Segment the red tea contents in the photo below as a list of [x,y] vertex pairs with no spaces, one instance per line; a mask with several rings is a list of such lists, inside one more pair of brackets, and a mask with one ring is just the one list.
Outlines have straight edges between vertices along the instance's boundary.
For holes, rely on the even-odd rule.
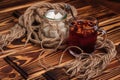
[[[95,24],[89,21],[75,21],[71,23],[69,35],[68,41],[68,45],[71,46],[77,46],[84,50],[84,52],[90,53],[93,52],[95,47],[94,47],[96,43],[97,37],[97,30],[96,32],[94,28]],[[73,52],[78,53],[78,50],[72,49]]]

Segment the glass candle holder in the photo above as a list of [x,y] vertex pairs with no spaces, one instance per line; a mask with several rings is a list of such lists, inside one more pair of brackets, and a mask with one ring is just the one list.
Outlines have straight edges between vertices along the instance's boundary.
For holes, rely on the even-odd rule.
[[[105,37],[106,33],[105,31],[98,28],[98,23],[97,19],[91,16],[87,16],[85,17],[79,17],[75,19],[70,20],[70,27],[69,32],[68,45],[71,46],[76,46],[80,47],[83,51],[87,53],[91,53],[96,49],[95,47],[97,39],[98,33],[102,33]],[[73,52],[78,54],[79,53],[81,52],[77,49],[73,48],[69,49],[72,50],[69,52]]]

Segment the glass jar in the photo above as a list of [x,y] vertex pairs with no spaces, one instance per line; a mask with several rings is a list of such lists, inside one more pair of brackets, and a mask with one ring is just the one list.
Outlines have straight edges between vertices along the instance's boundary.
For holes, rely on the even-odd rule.
[[[67,14],[64,10],[60,10],[52,9],[50,10],[49,10],[45,13],[44,18],[44,20],[42,24],[43,24],[42,29],[43,34],[44,32],[44,37],[46,37],[50,39],[50,38],[52,39],[55,38],[53,39],[58,39],[58,41],[62,41],[60,40],[64,41],[68,36],[68,34],[69,28],[68,30],[69,26],[68,23],[66,17],[67,19]],[[57,44],[56,42],[55,46]]]
[[65,20],[67,16],[66,12],[64,11],[52,10],[48,10],[45,15],[45,17],[47,21],[43,23],[45,24],[44,25],[45,29],[44,27],[45,36],[48,36],[49,34],[49,37],[59,37],[58,31],[63,34],[64,34],[65,37],[67,31],[65,30],[67,30],[66,26],[67,28],[65,21]]

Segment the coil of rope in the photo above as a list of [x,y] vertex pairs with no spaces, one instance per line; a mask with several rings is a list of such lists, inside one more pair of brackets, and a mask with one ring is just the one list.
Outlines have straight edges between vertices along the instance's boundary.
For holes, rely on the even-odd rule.
[[[26,45],[28,41],[30,41],[36,44],[40,45],[41,49],[44,46],[48,48],[52,48],[57,46],[58,44],[60,49],[61,46],[61,48],[65,48],[65,45],[59,45],[61,38],[62,37],[64,36],[62,35],[58,32],[58,27],[56,30],[57,31],[59,35],[59,38],[53,38],[48,35],[49,36],[45,36],[45,33],[42,31],[44,27],[43,27],[42,23],[45,22],[45,19],[43,18],[44,14],[48,11],[46,10],[52,9],[61,10],[65,10],[65,7],[66,3],[53,3],[55,4],[45,2],[42,2],[38,3],[28,8],[23,15],[21,15],[19,19],[18,24],[17,24],[11,29],[9,33],[5,34],[0,36],[1,37],[0,40],[1,41],[0,44],[1,49],[5,46],[6,46],[14,40],[19,38],[24,35],[27,35]],[[72,18],[72,17],[70,13],[66,11],[67,12],[67,16],[66,20],[65,18],[66,22],[71,18]],[[76,7],[70,6],[72,10],[73,11],[75,16],[77,15],[77,12],[75,8]],[[65,27],[67,28],[67,32],[65,33],[68,33],[68,23]],[[46,21],[46,25],[47,23],[49,21]],[[65,35],[68,36],[68,35],[69,34]],[[33,24],[36,23],[35,25]]]
[[[60,41],[64,41],[62,40],[61,40],[64,35],[62,35],[58,30],[60,29],[56,26],[51,26],[50,25],[48,20],[47,22],[46,19],[43,18],[45,13],[50,9],[61,10],[65,10],[65,5],[67,4],[63,3],[57,3],[53,4],[49,3],[38,3],[34,5],[29,8],[25,11],[24,15],[20,17],[19,22],[20,24],[26,28],[27,34],[27,39],[34,43],[39,44],[40,44],[42,48],[45,47],[49,48],[53,48],[57,46],[58,44],[59,46],[57,48],[66,48],[64,47],[65,45],[59,45],[60,42]],[[47,26],[50,26],[50,29],[51,32],[53,28],[53,31],[55,28],[55,32],[56,30],[59,36],[57,39],[56,37],[54,38],[50,36],[51,35],[45,36],[45,32],[44,34],[43,29]],[[67,32],[68,34],[68,25],[67,23],[70,18],[72,18],[72,15],[71,17],[70,13],[67,12],[67,18],[65,19],[66,23],[65,27],[67,28],[66,36],[65,37],[69,36],[68,35]],[[76,11],[75,7],[71,6],[71,8],[74,13],[74,15],[77,15],[77,11]],[[37,25],[33,25],[34,22],[37,22]],[[45,23],[45,25],[42,24]]]
[[[97,76],[103,71],[110,62],[116,55],[117,52],[116,51],[114,44],[111,40],[107,39],[106,40],[104,44],[104,45],[101,44],[103,44],[103,40],[104,41],[102,37],[98,37],[97,41],[96,46],[99,45],[101,45],[103,46],[102,47],[97,50],[102,52],[98,52],[94,53],[94,52],[91,54],[82,52],[80,48],[80,50],[81,52],[79,56],[75,57],[75,59],[68,64],[67,64],[63,67],[66,67],[67,71],[66,69],[66,73],[72,77],[73,77],[77,76],[76,77],[84,80],[88,80]],[[66,50],[68,49],[72,47],[72,46],[70,47],[69,46]],[[74,45],[73,47],[75,47]],[[104,51],[101,51],[102,50]]]

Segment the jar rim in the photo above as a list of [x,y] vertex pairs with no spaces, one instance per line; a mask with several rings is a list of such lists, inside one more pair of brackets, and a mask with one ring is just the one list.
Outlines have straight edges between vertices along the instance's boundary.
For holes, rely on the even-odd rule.
[[[77,17],[76,18],[76,19],[71,18],[69,21],[71,22],[69,23],[75,22],[73,21],[80,22],[78,21],[82,22],[80,21],[84,22],[85,21],[92,22],[94,25],[89,28],[84,28],[87,30],[93,29],[97,30],[98,28],[98,20],[93,16],[79,16]],[[72,26],[75,26],[71,24],[69,24]]]
[[[65,19],[67,17],[67,13],[63,10],[59,10],[52,9],[48,10],[44,15],[44,18],[51,20],[57,20],[57,21]],[[53,13],[58,12],[62,14],[62,17],[57,19],[51,18],[50,18],[46,16],[49,12],[55,12]]]

